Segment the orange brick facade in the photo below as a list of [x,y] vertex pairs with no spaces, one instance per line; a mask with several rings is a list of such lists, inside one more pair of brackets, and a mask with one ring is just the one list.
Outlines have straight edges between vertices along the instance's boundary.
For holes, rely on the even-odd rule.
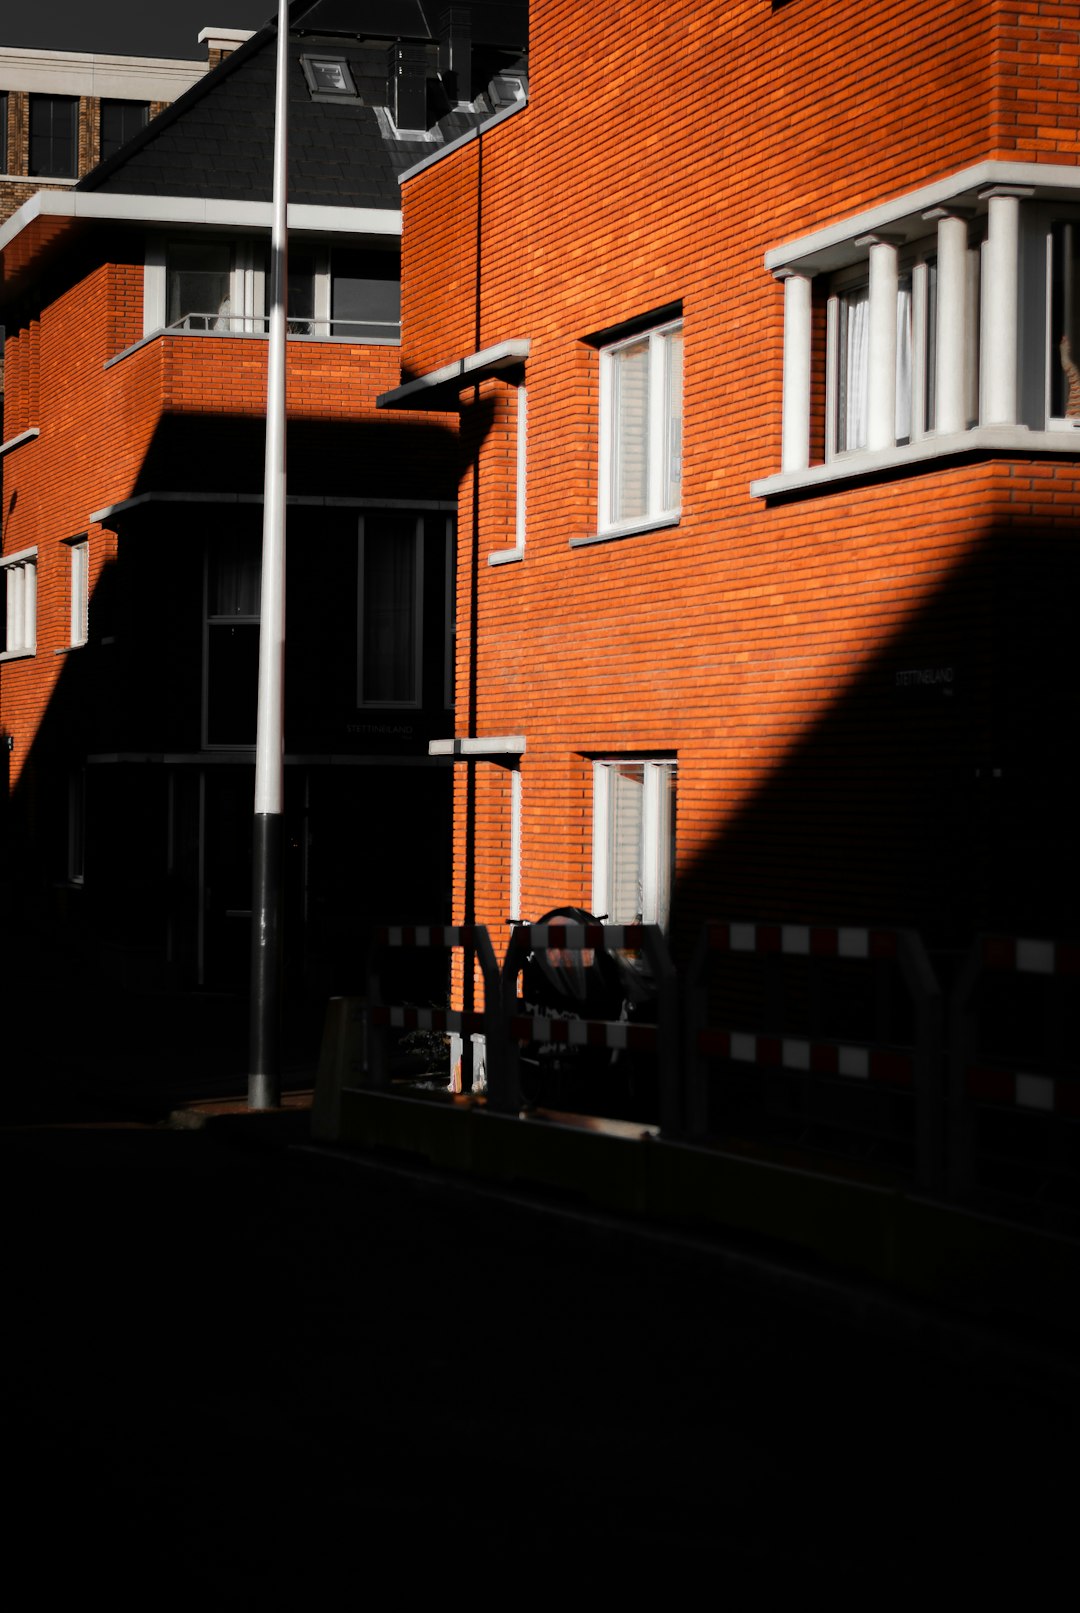
[[[7,746],[4,881],[11,908],[47,933],[55,922],[91,947],[95,962],[133,984],[238,987],[245,980],[254,710],[245,693],[249,659],[211,683],[207,592],[218,552],[259,553],[268,344],[259,337],[158,331],[144,339],[145,230],[107,224],[50,255],[18,304],[9,304],[3,461],[3,556],[35,556],[36,648],[0,660],[0,724]],[[446,730],[447,563],[457,449],[452,434],[424,420],[387,420],[374,399],[399,379],[398,347],[311,339],[290,342],[287,367],[289,616],[285,722],[290,972],[296,1002],[309,990],[322,1003],[334,969],[351,986],[361,965],[363,924],[405,905],[448,900],[449,777],[427,761],[426,736]],[[358,696],[358,531],[393,520],[422,521],[423,681],[412,710],[385,710]],[[72,539],[88,543],[89,629],[86,643],[72,647]],[[241,732],[215,744],[206,715],[214,687],[242,707]],[[72,789],[84,792],[85,869],[72,867]]]
[[[1080,44],[1080,5],[982,3],[960,14],[934,3],[851,9],[828,3],[620,6],[617,31],[605,9],[540,0],[531,9],[529,107],[404,181],[403,374],[417,375],[507,340],[528,338],[527,536],[523,560],[491,566],[487,557],[512,545],[514,384],[494,380],[461,396],[465,472],[459,503],[457,733],[523,736],[520,915],[509,914],[508,770],[486,762],[456,771],[455,916],[491,925],[590,900],[593,758],[659,756],[678,759],[674,942],[683,951],[706,916],[914,923],[947,947],[988,922],[1076,928],[1076,866],[1060,783],[1060,746],[1077,714],[1066,649],[1080,483],[1073,455],[982,454],[775,498],[752,496],[750,484],[779,470],[784,335],[783,290],[762,266],[766,251],[984,162],[1075,164],[1080,118],[1072,88]],[[678,524],[574,548],[597,532],[599,363],[590,335],[681,303],[685,342],[682,505]],[[815,283],[811,460],[822,457],[823,284]],[[910,669],[950,668],[952,699],[915,697]]]

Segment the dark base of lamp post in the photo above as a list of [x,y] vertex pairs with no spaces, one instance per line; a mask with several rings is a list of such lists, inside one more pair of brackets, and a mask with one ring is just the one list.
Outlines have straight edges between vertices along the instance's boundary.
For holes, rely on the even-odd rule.
[[282,879],[283,815],[267,813],[254,816],[248,1105],[253,1109],[277,1107],[280,1101],[282,1022]]

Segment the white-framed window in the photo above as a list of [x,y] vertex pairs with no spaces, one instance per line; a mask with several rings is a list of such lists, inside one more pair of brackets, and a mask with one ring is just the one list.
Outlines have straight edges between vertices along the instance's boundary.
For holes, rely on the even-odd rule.
[[[266,241],[207,234],[203,237],[153,238],[147,243],[144,273],[143,337],[148,337],[165,327],[187,333],[261,335],[268,329],[269,281]],[[333,246],[302,240],[290,242],[288,258],[288,335],[392,345],[400,339],[400,262],[397,250]]]
[[671,758],[613,757],[593,761],[593,852],[592,911],[612,924],[653,923],[666,927],[669,922],[675,863],[675,803],[676,761]]
[[360,517],[358,561],[358,655],[357,704],[362,707],[418,707],[422,704],[423,644],[423,554],[424,523],[423,516],[382,512]]
[[188,333],[263,334],[266,328],[266,245],[263,241],[207,236],[170,239],[152,238],[147,245],[144,272],[143,333],[147,337],[165,327]]
[[78,647],[86,644],[88,635],[89,577],[89,545],[85,537],[68,541],[70,571],[70,627],[69,646]]
[[678,519],[681,503],[683,393],[683,321],[674,320],[606,344],[600,350],[599,532],[617,532]]
[[0,621],[4,626],[4,636],[0,646],[0,659],[35,655],[36,645],[37,548],[17,552],[0,560]]

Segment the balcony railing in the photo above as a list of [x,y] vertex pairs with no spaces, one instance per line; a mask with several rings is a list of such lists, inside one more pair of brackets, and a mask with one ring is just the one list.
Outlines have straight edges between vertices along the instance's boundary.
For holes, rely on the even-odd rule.
[[[400,322],[374,319],[362,320],[302,318],[288,318],[287,329],[288,336],[347,342],[381,341],[395,343],[400,340]],[[263,336],[269,332],[269,316],[241,315],[219,310],[214,312],[189,312],[165,326],[166,332],[179,334]]]

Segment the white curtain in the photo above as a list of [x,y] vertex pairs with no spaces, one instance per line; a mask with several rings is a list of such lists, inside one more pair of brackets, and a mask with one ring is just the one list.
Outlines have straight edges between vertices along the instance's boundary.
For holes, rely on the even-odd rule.
[[839,413],[840,441],[838,446],[842,452],[865,448],[867,439],[869,347],[869,288],[865,285],[842,299],[841,405]]
[[896,380],[895,395],[896,426],[895,433],[898,442],[910,438],[912,415],[912,293],[910,276],[900,282],[897,297]]

